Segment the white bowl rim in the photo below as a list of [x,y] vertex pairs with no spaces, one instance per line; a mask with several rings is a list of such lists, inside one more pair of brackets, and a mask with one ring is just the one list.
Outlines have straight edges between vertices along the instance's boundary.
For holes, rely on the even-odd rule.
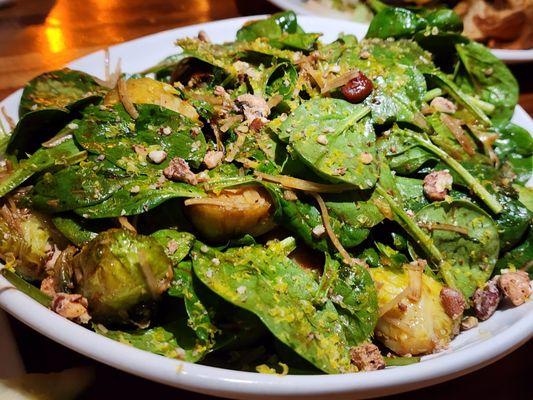
[[[339,399],[356,395],[360,398],[396,393],[428,386],[472,372],[501,358],[533,337],[533,300],[523,306],[503,311],[497,311],[494,317],[511,316],[509,320],[503,322],[507,327],[478,343],[434,357],[430,356],[421,363],[378,371],[331,375],[291,375],[283,376],[237,371],[174,360],[134,348],[99,335],[59,316],[12,287],[4,278],[0,276],[0,307],[27,325],[53,340],[80,353],[121,370],[165,384],[212,395],[245,399],[286,397],[297,398],[327,398],[334,394]],[[197,30],[209,28],[227,30],[240,26],[245,21],[263,16],[248,16],[192,25],[156,33],[110,47],[110,51],[148,39],[157,39],[170,33],[183,36],[185,30]],[[339,24],[339,20],[310,16],[299,16],[300,22],[304,27],[309,24],[326,26]],[[514,118],[527,125],[529,130],[533,132],[533,121],[521,107],[517,105]],[[20,97],[20,89],[0,102],[0,105]],[[104,52],[99,51],[73,61],[74,65]],[[361,24],[344,21],[342,26],[351,26],[360,33]]]

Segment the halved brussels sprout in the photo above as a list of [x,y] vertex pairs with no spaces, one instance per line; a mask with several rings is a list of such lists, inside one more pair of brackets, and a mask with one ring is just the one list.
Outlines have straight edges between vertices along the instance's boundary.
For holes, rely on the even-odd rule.
[[89,312],[95,322],[114,323],[125,323],[132,322],[142,325],[149,321],[152,307],[169,286],[173,275],[171,262],[160,245],[152,238],[121,229],[111,229],[100,234],[86,245],[73,259],[72,263],[77,282],[77,291],[89,301]]
[[249,234],[253,236],[258,236],[272,229],[275,225],[273,218],[273,207],[272,200],[268,192],[260,185],[247,185],[223,190],[219,195],[211,194],[209,198],[190,199],[185,202],[188,214],[194,226],[204,238],[215,241],[221,241]]
[[454,322],[446,313],[440,301],[440,293],[443,287],[440,283],[425,274],[422,274],[420,295],[418,301],[406,297],[389,309],[388,305],[394,304],[398,297],[409,284],[409,275],[407,270],[401,271],[394,271],[381,267],[369,269],[378,289],[378,299],[380,311],[384,313],[380,317],[375,329],[375,337],[398,355],[417,355],[428,354],[445,348],[449,343],[453,335]]
[[[195,108],[185,101],[179,98],[177,90],[169,84],[145,77],[142,78],[130,79],[126,81],[127,94],[133,104],[154,104],[171,110],[181,114],[193,120],[197,120],[198,118]],[[104,105],[113,105],[120,102],[118,90],[114,89],[105,96]]]
[[27,209],[20,209],[16,207],[13,201],[9,201],[0,208],[0,258],[8,267],[12,267],[27,280],[39,280],[45,277],[45,267],[54,250],[54,244],[62,248],[66,240],[54,229],[50,219],[39,213],[31,212]]

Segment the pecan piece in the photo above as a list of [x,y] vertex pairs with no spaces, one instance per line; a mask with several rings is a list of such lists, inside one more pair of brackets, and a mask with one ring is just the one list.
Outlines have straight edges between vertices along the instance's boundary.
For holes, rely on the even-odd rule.
[[187,162],[183,158],[175,157],[170,162],[167,168],[163,169],[163,173],[166,178],[173,181],[179,181],[191,184],[192,185],[196,185],[198,182],[196,175],[192,172]]
[[524,271],[517,271],[515,272],[506,272],[501,275],[498,281],[498,285],[505,297],[509,299],[514,306],[518,306],[524,303],[531,295],[532,291],[530,285],[529,275]]
[[91,318],[87,311],[88,305],[87,299],[78,294],[56,293],[53,299],[51,309],[58,314],[68,319],[78,323],[88,323]]
[[453,179],[451,175],[448,170],[443,170],[441,171],[434,171],[425,176],[423,183],[424,192],[430,201],[440,201],[444,200],[449,191],[452,187]]
[[444,309],[446,313],[450,318],[455,319],[462,315],[466,306],[466,303],[461,293],[455,289],[448,287],[443,287],[440,293],[440,299]]
[[484,288],[478,288],[474,293],[472,297],[474,311],[478,319],[482,321],[487,319],[493,315],[499,305],[501,296],[497,286],[494,280],[492,280],[487,282]]

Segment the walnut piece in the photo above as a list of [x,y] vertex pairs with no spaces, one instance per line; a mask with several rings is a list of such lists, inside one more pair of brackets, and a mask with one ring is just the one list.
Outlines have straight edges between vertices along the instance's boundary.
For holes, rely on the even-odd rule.
[[517,271],[515,272],[506,272],[501,275],[498,281],[498,285],[504,295],[514,306],[518,306],[524,303],[531,295],[532,291],[530,285],[529,275],[524,271]]
[[192,172],[187,162],[183,158],[175,157],[170,162],[167,168],[164,169],[163,173],[166,178],[173,181],[179,181],[187,183],[195,186],[198,182],[196,175]]
[[57,293],[54,296],[51,307],[54,312],[66,318],[75,322],[84,324],[88,323],[91,318],[87,311],[88,307],[87,299],[78,294]]
[[452,187],[453,179],[451,175],[448,170],[442,170],[440,171],[434,171],[425,176],[423,183],[424,192],[430,201],[440,201],[444,200],[449,191]]
[[361,371],[368,371],[377,370],[385,368],[385,363],[383,357],[380,352],[377,346],[371,343],[367,343],[350,349],[350,354],[352,363]]

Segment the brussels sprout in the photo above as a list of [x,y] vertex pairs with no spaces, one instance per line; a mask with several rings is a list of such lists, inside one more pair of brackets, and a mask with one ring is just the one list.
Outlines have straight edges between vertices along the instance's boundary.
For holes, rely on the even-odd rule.
[[431,353],[447,346],[453,335],[454,322],[446,313],[440,301],[440,292],[443,287],[439,282],[422,273],[422,285],[418,301],[406,297],[386,312],[386,306],[392,304],[394,299],[409,285],[408,271],[397,272],[381,267],[369,269],[378,289],[378,300],[381,313],[385,312],[379,319],[375,329],[376,338],[397,354],[402,356],[407,354],[418,355]]
[[108,323],[124,323],[133,322],[137,324],[144,324],[149,321],[151,308],[160,297],[168,288],[173,275],[170,260],[165,254],[164,250],[154,239],[125,230],[117,229],[111,229],[100,234],[86,245],[73,259],[72,263],[77,279],[77,291],[89,301],[89,310],[94,321]]
[[54,245],[64,246],[64,239],[53,227],[51,221],[42,214],[31,212],[27,209],[17,209],[13,202],[9,201],[0,208],[0,258],[8,267],[12,267],[27,280],[39,280],[45,277],[45,266],[54,249]]
[[274,228],[273,214],[274,212],[271,197],[265,189],[257,185],[247,185],[231,189],[226,189],[217,195],[213,195],[207,199],[191,199],[186,201],[188,214],[194,226],[204,238],[215,241],[225,240],[249,234],[253,236],[258,236]]
[[[134,104],[154,104],[171,110],[181,114],[193,120],[198,120],[198,115],[193,107],[185,101],[179,98],[177,90],[169,84],[145,77],[136,79],[129,79],[126,84],[128,96]],[[107,94],[104,100],[104,105],[113,105],[120,102],[118,91],[115,89]]]

